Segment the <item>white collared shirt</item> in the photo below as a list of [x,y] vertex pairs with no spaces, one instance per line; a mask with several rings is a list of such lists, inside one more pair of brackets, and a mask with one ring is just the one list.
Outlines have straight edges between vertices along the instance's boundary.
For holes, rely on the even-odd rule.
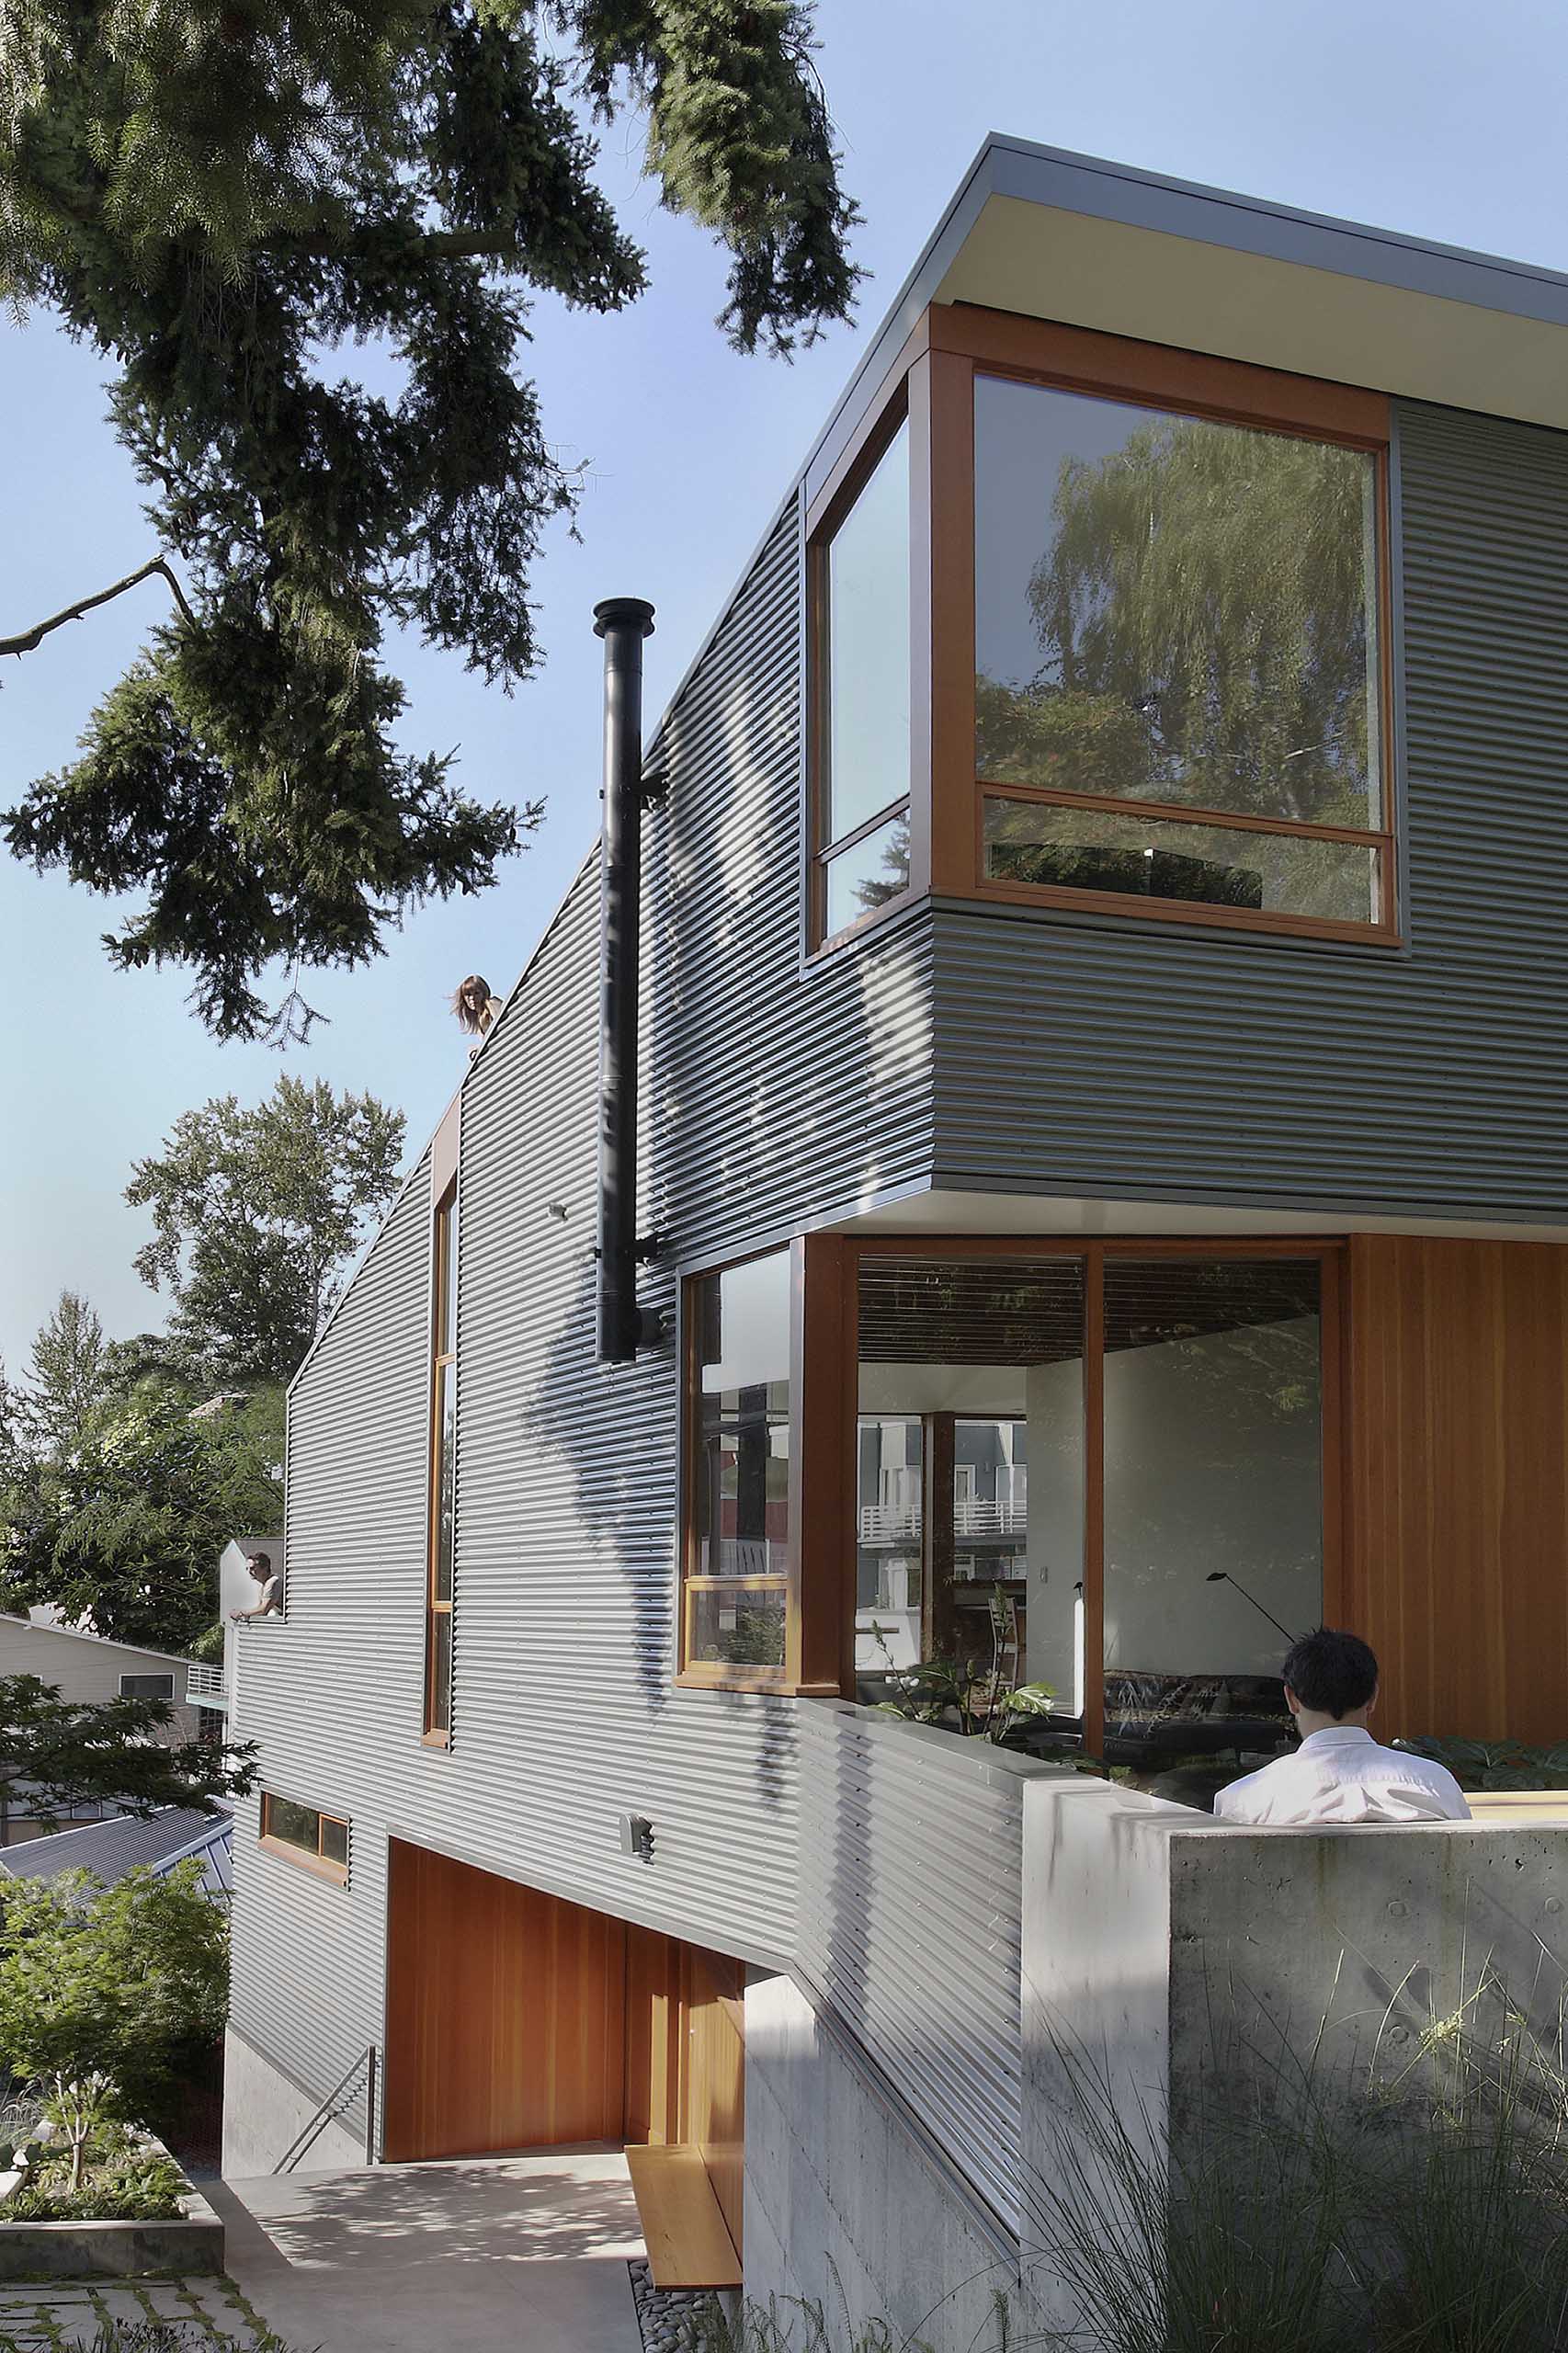
[[1214,1799],[1214,1815],[1228,1822],[1263,1826],[1342,1823],[1407,1823],[1436,1819],[1471,1819],[1468,1802],[1451,1773],[1435,1762],[1377,1744],[1362,1726],[1333,1725],[1306,1736],[1297,1750],[1230,1784]]

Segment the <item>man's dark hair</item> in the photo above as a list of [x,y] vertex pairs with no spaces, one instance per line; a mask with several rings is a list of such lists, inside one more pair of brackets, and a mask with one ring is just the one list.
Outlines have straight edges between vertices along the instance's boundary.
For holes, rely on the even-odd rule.
[[250,1556],[249,1565],[252,1574],[270,1574],[271,1570],[270,1555],[264,1552],[258,1552]]
[[1347,1631],[1322,1628],[1295,1643],[1283,1663],[1282,1678],[1304,1708],[1342,1721],[1345,1715],[1365,1706],[1374,1696],[1380,1677],[1376,1656],[1365,1641]]

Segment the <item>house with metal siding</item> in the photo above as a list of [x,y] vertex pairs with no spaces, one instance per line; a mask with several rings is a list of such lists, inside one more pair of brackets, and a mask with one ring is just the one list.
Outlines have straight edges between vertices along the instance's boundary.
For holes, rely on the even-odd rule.
[[650,2211],[755,2292],[810,2289],[827,2253],[867,2308],[1019,2274],[1032,2178],[1030,1879],[1074,1757],[1102,1757],[1153,1806],[1281,1748],[1280,1628],[1352,1624],[1380,1650],[1384,1735],[1561,1736],[1568,1666],[1562,1453],[1568,1393],[1568,1101],[1562,1076],[1568,745],[1568,279],[998,139],[987,142],[647,747],[639,741],[640,608],[601,608],[612,697],[607,826],[290,1395],[286,1614],[240,1628],[230,1697],[235,1731],[261,1745],[265,1796],[238,1811],[226,2169],[264,2171],[308,2128],[323,2160],[624,2141]]

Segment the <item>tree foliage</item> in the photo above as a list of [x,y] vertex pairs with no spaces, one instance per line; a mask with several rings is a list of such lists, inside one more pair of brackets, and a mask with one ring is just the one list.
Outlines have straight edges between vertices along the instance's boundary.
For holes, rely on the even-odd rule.
[[179,1117],[160,1154],[137,1163],[126,1199],[153,1211],[154,1235],[136,1256],[137,1270],[152,1288],[167,1288],[176,1302],[167,1336],[176,1356],[204,1367],[210,1381],[288,1382],[330,1311],[369,1219],[387,1205],[396,1191],[405,1119],[369,1095],[337,1094],[324,1081],[308,1084],[285,1076],[263,1103],[245,1109],[230,1095]]
[[58,1459],[78,1443],[106,1382],[108,1347],[101,1321],[85,1299],[67,1289],[62,1290],[58,1302],[33,1341],[25,1389],[15,1392],[17,1427],[36,1448]]
[[[116,369],[110,414],[142,482],[177,607],[95,712],[73,765],[39,781],[5,822],[15,852],[102,892],[143,892],[146,903],[108,943],[122,967],[175,961],[195,974],[194,1004],[219,1036],[256,1036],[270,1025],[255,984],[265,967],[358,966],[381,950],[385,925],[425,895],[482,889],[539,812],[466,798],[442,756],[404,756],[393,742],[405,697],[378,658],[386,628],[406,625],[504,688],[529,675],[538,658],[528,579],[546,525],[573,507],[575,485],[547,440],[534,388],[516,368],[533,293],[609,313],[643,290],[644,263],[598,186],[584,114],[642,108],[648,168],[665,204],[715,233],[732,255],[725,327],[737,347],[784,350],[849,311],[855,284],[831,128],[812,61],[808,0],[244,0],[198,10],[160,0],[0,0],[0,294],[48,305]],[[402,391],[388,397],[324,366],[323,356],[369,342],[395,357]],[[291,982],[274,1024],[298,1034],[312,1017]],[[19,654],[94,599],[0,644]]]
[[72,1623],[84,1620],[105,1637],[181,1652],[213,1620],[218,1562],[226,1543],[239,1532],[267,1533],[282,1524],[283,1405],[277,1389],[194,1414],[188,1391],[148,1381],[129,1398],[109,1396],[97,1408],[79,1446],[61,1462],[12,1456],[0,1488],[0,1601],[9,1608],[52,1605]]
[[174,1720],[168,1701],[122,1698],[93,1702],[65,1701],[55,1688],[31,1674],[0,1677],[0,1814],[19,1785],[27,1785],[30,1813],[46,1820],[57,1812],[84,1804],[108,1803],[144,1819],[170,1805],[212,1812],[214,1798],[247,1790],[255,1779],[252,1751],[240,1745],[222,1748],[206,1741],[170,1742],[161,1737]]
[[0,1902],[0,2057],[16,2077],[41,2090],[73,2138],[74,2178],[80,2177],[82,2151],[98,2124],[111,2117],[143,2122],[153,2119],[172,2079],[222,2033],[227,2003],[228,1955],[226,1917],[201,1892],[198,1867],[187,1862],[162,1879],[138,1870],[108,1887],[81,1871],[6,1881]]

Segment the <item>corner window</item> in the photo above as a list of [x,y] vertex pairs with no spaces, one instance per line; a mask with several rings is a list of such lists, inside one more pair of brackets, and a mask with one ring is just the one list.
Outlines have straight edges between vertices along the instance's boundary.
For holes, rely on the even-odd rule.
[[687,1291],[688,1491],[682,1604],[681,1670],[687,1680],[720,1683],[778,1683],[785,1677],[790,1567],[791,1285],[790,1252],[784,1251],[690,1282]]
[[429,1509],[427,1555],[424,1734],[432,1745],[446,1745],[450,1733],[457,1435],[457,1271],[458,1223],[457,1182],[455,1177],[442,1195],[435,1214],[433,1245]]
[[847,510],[812,551],[814,763],[812,931],[815,942],[841,934],[903,893],[910,883],[911,705],[910,439],[907,420],[899,425]]
[[261,1796],[260,1839],[264,1847],[342,1884],[348,1879],[348,1822],[265,1790]]
[[975,765],[981,797],[981,886],[999,895],[1181,912],[1221,910],[1232,924],[1355,935],[1392,926],[1392,846],[1387,813],[1380,625],[1381,452],[978,371],[974,377]]

